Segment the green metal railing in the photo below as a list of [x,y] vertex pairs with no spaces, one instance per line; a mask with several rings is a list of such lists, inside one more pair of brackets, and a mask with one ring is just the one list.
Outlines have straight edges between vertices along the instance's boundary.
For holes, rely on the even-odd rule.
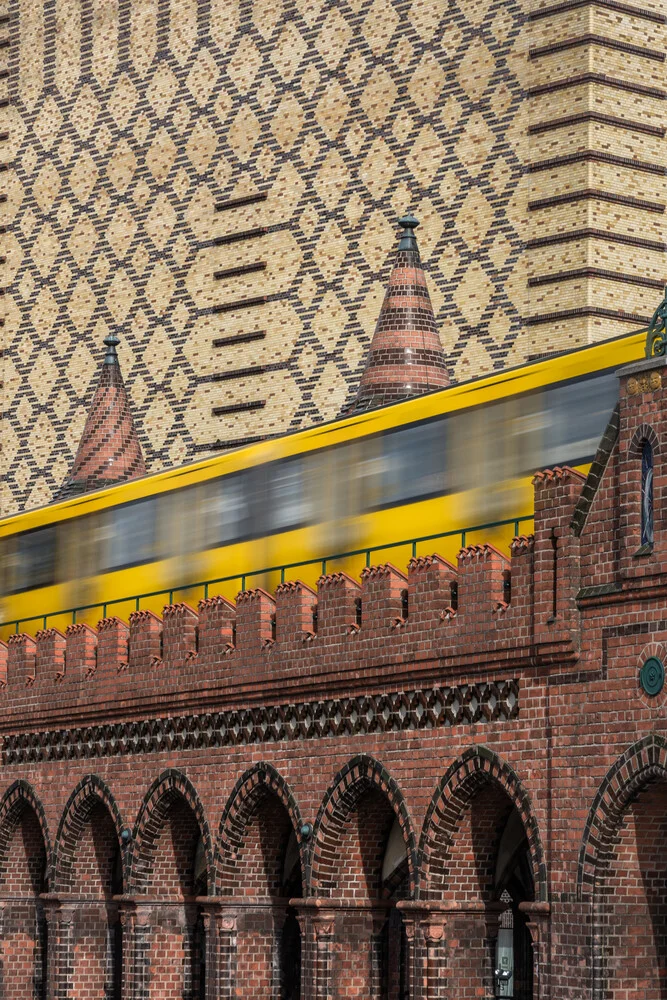
[[134,610],[140,610],[142,601],[161,596],[168,597],[166,604],[172,604],[175,592],[181,594],[190,590],[203,590],[204,598],[208,598],[211,587],[239,580],[241,591],[245,590],[248,579],[269,574],[280,574],[280,582],[285,583],[287,571],[318,565],[322,575],[327,573],[329,564],[358,556],[364,557],[366,567],[372,565],[372,554],[410,546],[412,558],[417,556],[417,547],[424,543],[459,536],[461,548],[465,546],[467,537],[474,533],[495,528],[512,526],[514,536],[519,535],[521,524],[533,523],[533,515],[510,519],[490,522],[470,527],[417,537],[371,547],[352,550],[330,555],[324,558],[304,560],[216,578],[135,595],[130,595],[104,602],[97,602],[45,614],[0,622],[0,629],[9,629],[18,634],[22,626],[41,621],[41,628],[47,628],[49,619],[71,616],[71,623],[76,624],[78,614],[101,607],[103,619],[108,616],[108,609],[115,606],[134,602]]

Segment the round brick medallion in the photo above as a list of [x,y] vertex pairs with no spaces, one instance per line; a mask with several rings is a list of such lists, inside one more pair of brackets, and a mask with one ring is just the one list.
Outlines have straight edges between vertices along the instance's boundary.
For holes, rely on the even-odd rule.
[[640,683],[643,690],[648,696],[657,696],[662,690],[664,685],[665,673],[663,662],[656,656],[651,656],[643,664],[640,671]]

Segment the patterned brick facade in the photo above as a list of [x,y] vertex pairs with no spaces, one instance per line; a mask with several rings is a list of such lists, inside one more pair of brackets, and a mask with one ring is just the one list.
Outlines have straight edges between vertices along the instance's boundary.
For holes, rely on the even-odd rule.
[[[320,578],[317,594],[297,582],[282,584],[273,596],[259,590],[203,600],[196,611],[182,604],[166,607],[162,619],[148,612],[66,629],[14,636],[0,648],[2,762],[0,792],[0,983],[9,1000],[217,1000],[241,996],[282,1000],[470,1000],[493,997],[496,939],[509,928],[514,947],[514,997],[521,1000],[658,1000],[665,994],[667,722],[663,667],[645,678],[646,663],[667,660],[666,579],[667,363],[655,357],[621,373],[620,399],[588,479],[560,467],[535,475],[535,533],[514,541],[509,559],[487,544],[464,548],[455,567],[437,556],[411,560],[406,577],[390,564],[368,568],[358,583],[341,573]],[[654,522],[648,543],[642,457],[643,442],[652,443]],[[451,583],[458,583],[457,609],[451,607]]]
[[420,242],[436,320],[451,376],[458,380],[544,352],[617,334],[644,324],[664,275],[665,16],[662,3],[575,2],[543,3],[536,0],[180,0],[8,0],[0,9],[0,195],[2,312],[0,380],[3,384],[0,512],[49,501],[68,473],[94,389],[93,358],[108,329],[121,337],[121,359],[149,471],[219,448],[335,416],[356,391],[391,266],[394,219],[410,209],[421,219]]

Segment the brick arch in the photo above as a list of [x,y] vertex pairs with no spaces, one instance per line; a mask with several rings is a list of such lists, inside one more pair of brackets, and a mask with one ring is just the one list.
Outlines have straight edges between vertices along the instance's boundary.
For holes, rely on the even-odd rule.
[[403,832],[407,855],[410,897],[415,898],[418,893],[419,868],[416,839],[403,795],[397,783],[382,764],[372,757],[364,754],[353,757],[336,775],[326,794],[318,812],[313,831],[312,861],[310,867],[310,891],[314,895],[321,891],[326,881],[324,871],[329,863],[327,859],[335,856],[345,823],[356,808],[364,794],[369,791],[378,791],[382,793],[396,816]]
[[113,823],[121,852],[121,859],[123,874],[123,885],[127,886],[127,876],[128,852],[122,849],[121,834],[124,825],[115,798],[106,784],[99,776],[92,774],[86,776],[79,782],[66,803],[59,825],[54,846],[52,883],[54,892],[70,890],[72,870],[76,848],[92,810],[100,804],[105,807]]
[[224,890],[229,881],[233,884],[235,868],[235,858],[242,846],[247,828],[252,821],[263,796],[270,795],[279,801],[287,813],[297,840],[301,862],[302,879],[305,879],[308,859],[307,847],[302,835],[302,820],[299,806],[289,785],[274,766],[266,762],[261,762],[246,770],[238,780],[228,799],[221,818],[215,855],[215,884],[218,891]]
[[667,740],[655,734],[651,734],[630,746],[615,762],[605,776],[592,803],[585,826],[579,854],[577,873],[577,899],[581,901],[592,896],[597,880],[608,868],[612,851],[614,837],[621,825],[626,809],[646,786],[655,781],[667,779]]
[[167,769],[155,780],[144,797],[134,828],[128,866],[127,892],[140,892],[147,882],[156,841],[171,806],[180,801],[187,805],[195,818],[203,841],[207,872],[207,892],[211,891],[214,857],[210,828],[200,799],[192,783],[185,774],[175,769]]
[[44,846],[46,861],[46,878],[50,886],[52,878],[53,851],[47,822],[43,806],[33,787],[26,780],[18,779],[7,790],[0,801],[0,869],[5,861],[10,841],[16,825],[24,808],[32,809],[40,828]]
[[439,874],[442,878],[445,848],[454,834],[464,811],[478,793],[490,784],[498,786],[517,810],[521,818],[528,842],[536,899],[545,902],[548,896],[545,858],[541,837],[529,795],[513,768],[487,747],[476,746],[468,749],[449,768],[436,787],[425,817],[420,841],[421,875],[422,890],[431,888]]
[[643,441],[648,441],[652,448],[655,455],[660,454],[660,445],[658,437],[654,428],[647,424],[643,424],[635,430],[628,448],[628,456],[636,458],[641,457],[642,447]]

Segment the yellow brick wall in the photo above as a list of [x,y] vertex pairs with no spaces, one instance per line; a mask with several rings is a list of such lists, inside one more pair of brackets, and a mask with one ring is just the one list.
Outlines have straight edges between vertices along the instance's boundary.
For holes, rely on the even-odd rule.
[[[356,386],[381,302],[395,244],[397,216],[410,208],[423,222],[418,234],[442,339],[455,380],[518,362],[532,354],[611,336],[634,327],[654,310],[664,276],[665,174],[596,158],[560,163],[564,156],[597,152],[653,165],[664,163],[665,63],[653,55],[667,50],[663,3],[555,5],[522,0],[77,0],[10,0],[0,32],[11,43],[0,51],[0,102],[1,161],[3,289],[0,513],[47,502],[67,472],[80,434],[109,327],[121,335],[121,360],[150,470],[206,454],[215,446],[334,418]],[[654,206],[596,200],[598,189]],[[213,409],[262,402],[259,409],[215,415]],[[533,205],[584,190],[583,200]],[[574,116],[584,119],[545,129],[543,124]],[[544,52],[558,42],[584,38],[582,43]],[[623,90],[590,74],[631,84]],[[617,118],[644,128],[619,128]]]

